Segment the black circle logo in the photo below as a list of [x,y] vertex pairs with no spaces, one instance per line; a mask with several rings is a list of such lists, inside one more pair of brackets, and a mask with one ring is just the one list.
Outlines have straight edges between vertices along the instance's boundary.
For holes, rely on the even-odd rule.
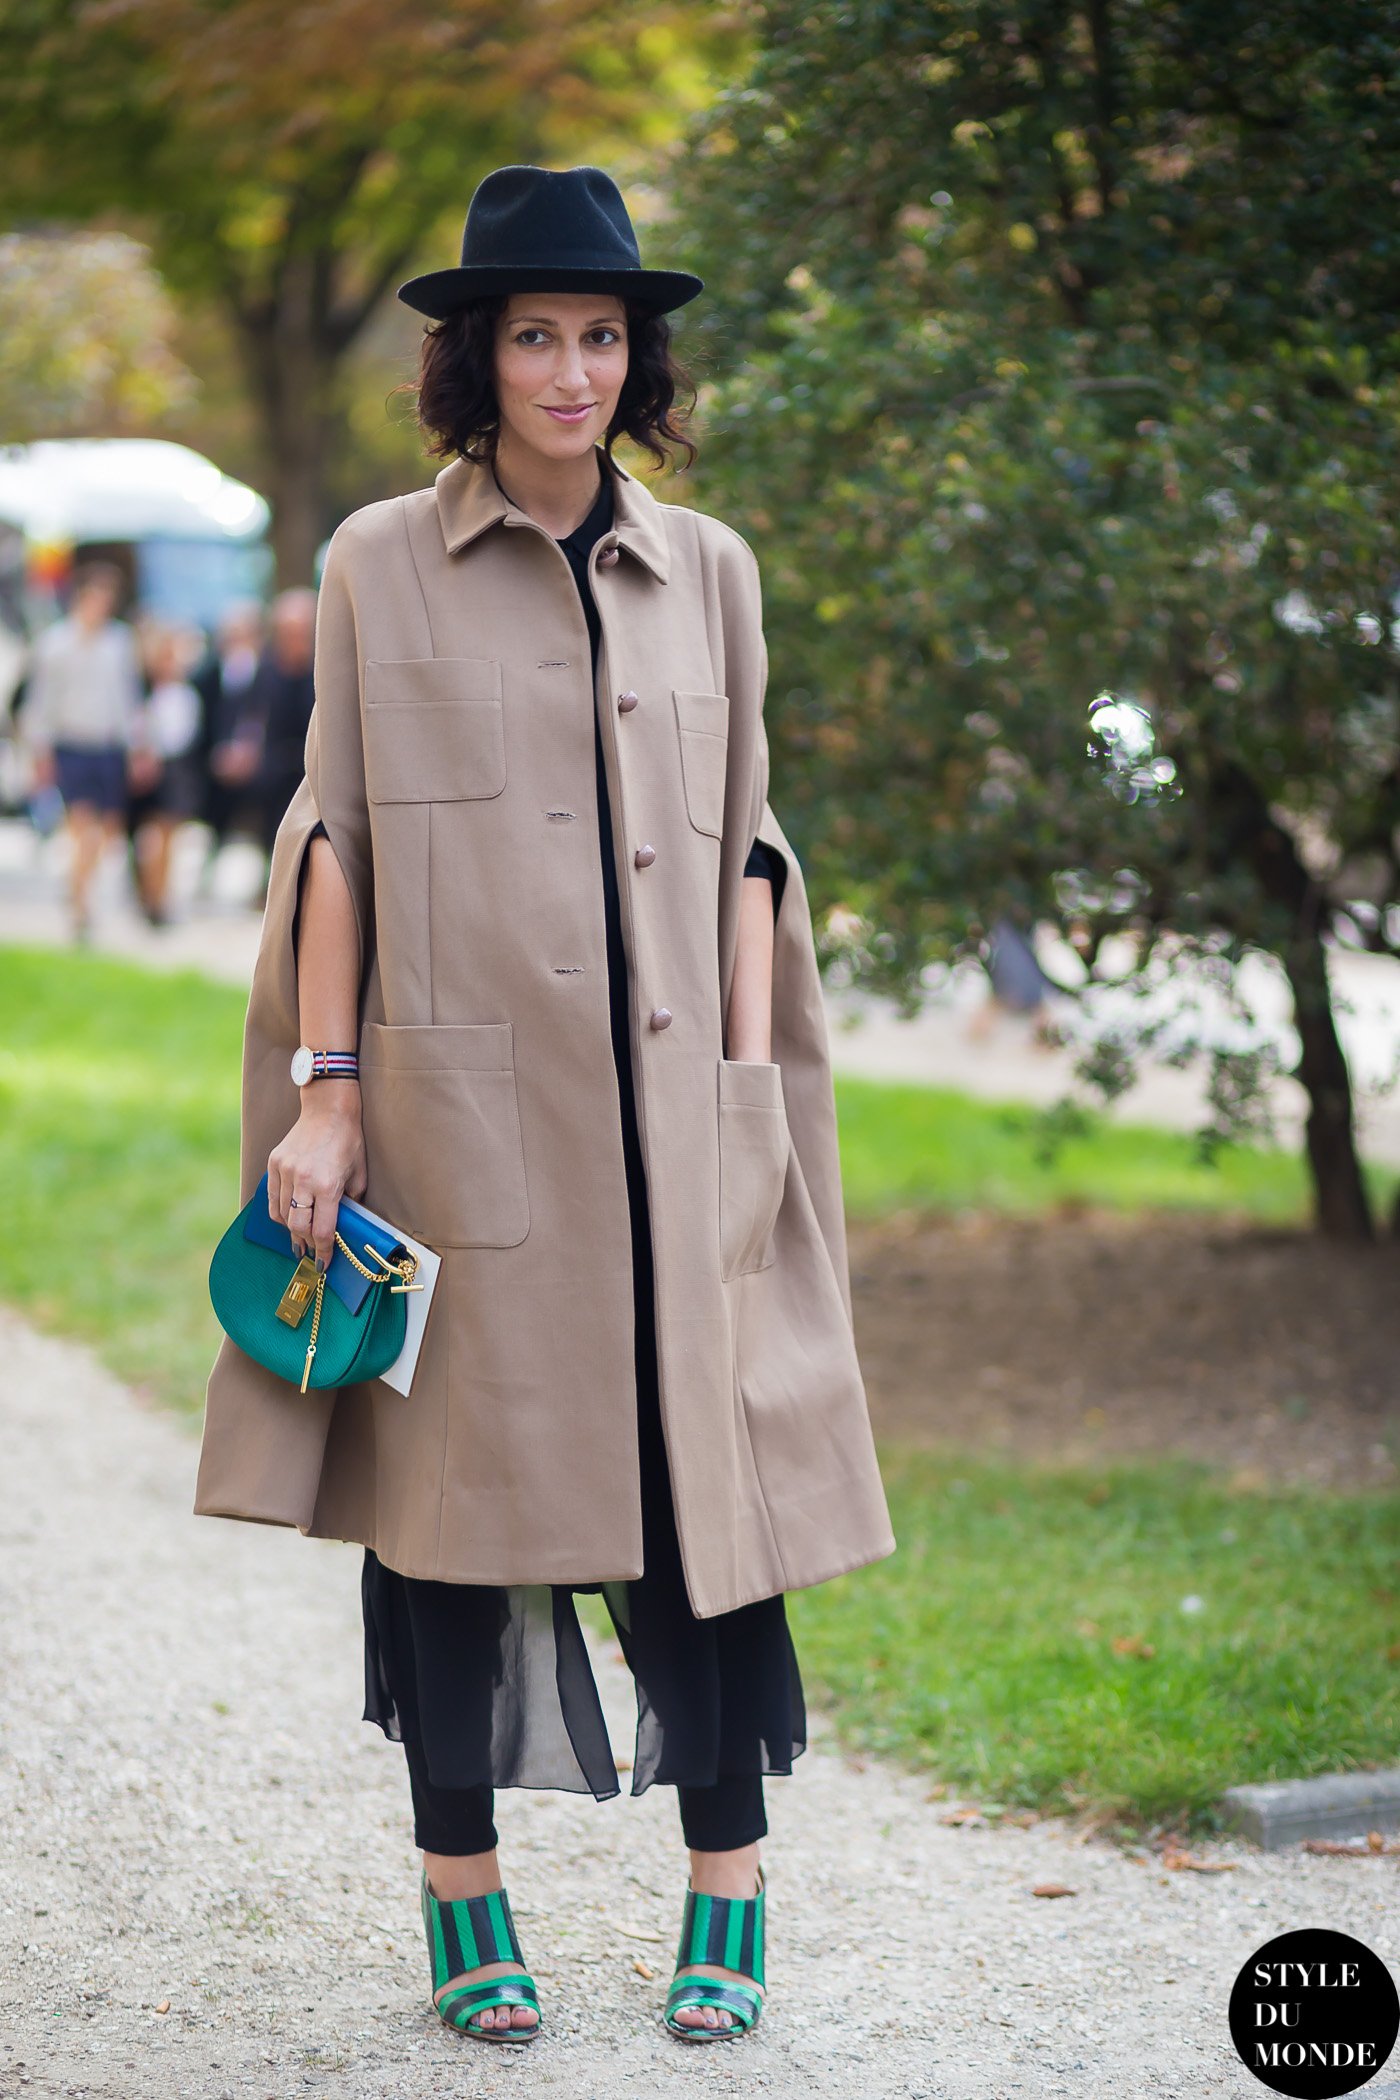
[[1229,1999],[1228,2018],[1232,2040],[1245,2066],[1269,2089],[1302,2100],[1333,2100],[1363,2087],[1388,2060],[1400,2029],[1400,1995],[1384,1961],[1364,1943],[1338,1931],[1312,1927],[1287,1933],[1261,1946],[1242,1966]]

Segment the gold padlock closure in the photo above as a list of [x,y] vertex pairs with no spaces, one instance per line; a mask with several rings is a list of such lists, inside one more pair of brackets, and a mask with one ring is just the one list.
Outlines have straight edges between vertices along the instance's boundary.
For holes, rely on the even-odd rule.
[[315,1261],[310,1256],[303,1256],[292,1276],[277,1307],[276,1317],[292,1328],[296,1328],[304,1318],[316,1294],[319,1274]]

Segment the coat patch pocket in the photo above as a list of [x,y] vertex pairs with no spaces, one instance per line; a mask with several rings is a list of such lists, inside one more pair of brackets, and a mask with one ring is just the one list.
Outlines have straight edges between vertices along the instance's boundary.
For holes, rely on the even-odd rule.
[[716,837],[722,837],[728,752],[728,724],[729,702],[727,695],[673,689],[687,808],[693,827]]
[[362,1029],[360,1055],[362,1115],[369,1179],[366,1200],[370,1207],[435,1248],[515,1246],[525,1239],[530,1224],[511,1023],[392,1026],[368,1021]]
[[372,803],[451,801],[495,797],[507,784],[501,664],[489,659],[433,658],[411,660],[369,660],[365,668],[364,750],[367,800]]
[[719,1166],[721,1276],[723,1281],[770,1266],[775,1257],[772,1238],[783,1197],[791,1142],[782,1089],[781,1069],[779,1064],[722,1059],[718,1063]]

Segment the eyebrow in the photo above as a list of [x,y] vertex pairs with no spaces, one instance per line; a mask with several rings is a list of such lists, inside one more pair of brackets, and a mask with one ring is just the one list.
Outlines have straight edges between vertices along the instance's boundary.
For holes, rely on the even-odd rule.
[[[542,323],[546,325],[556,325],[556,317],[536,314],[517,314],[512,316],[510,325],[514,326],[526,322]],[[584,325],[593,326],[602,324],[619,325],[617,316],[613,314],[596,316]]]

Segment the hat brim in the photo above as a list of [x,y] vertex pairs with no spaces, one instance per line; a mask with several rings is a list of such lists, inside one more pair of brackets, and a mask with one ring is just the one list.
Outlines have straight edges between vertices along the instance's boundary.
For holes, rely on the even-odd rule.
[[596,269],[579,266],[535,267],[511,264],[483,264],[445,268],[412,278],[398,288],[397,298],[413,309],[434,319],[446,319],[473,299],[517,291],[595,290],[634,300],[656,314],[671,311],[691,301],[703,288],[703,279],[685,271]]

